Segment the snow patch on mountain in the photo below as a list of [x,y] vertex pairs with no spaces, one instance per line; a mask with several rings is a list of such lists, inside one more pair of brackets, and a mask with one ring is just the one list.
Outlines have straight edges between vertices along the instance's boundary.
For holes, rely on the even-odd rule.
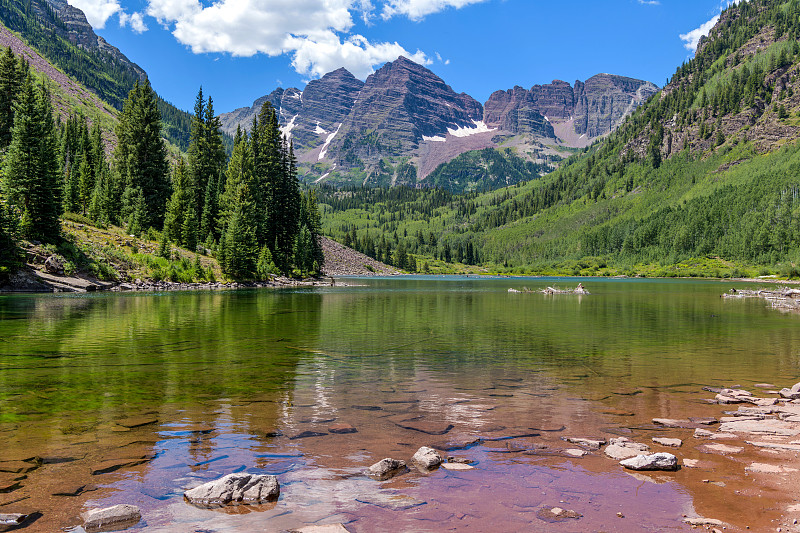
[[474,127],[461,126],[454,129],[448,128],[448,133],[455,137],[466,137],[482,133],[486,133],[496,131],[498,128],[490,128],[482,121],[473,120]]

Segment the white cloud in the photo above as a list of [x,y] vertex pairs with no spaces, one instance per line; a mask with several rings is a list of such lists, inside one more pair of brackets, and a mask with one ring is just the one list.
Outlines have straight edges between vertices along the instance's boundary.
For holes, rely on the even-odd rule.
[[314,76],[321,76],[340,67],[344,67],[357,77],[363,79],[373,72],[373,66],[393,60],[400,56],[404,56],[420,64],[431,64],[430,60],[419,49],[415,54],[410,53],[397,43],[371,43],[361,35],[351,35],[343,41],[333,32],[327,32],[312,38],[296,38],[291,42],[291,46],[294,50],[292,64],[297,72]]
[[83,11],[86,16],[88,21],[93,28],[98,29],[104,28],[108,19],[115,14],[122,11],[121,7],[118,0],[68,0],[69,4]]
[[458,9],[471,4],[481,3],[487,0],[387,0],[385,4],[381,16],[385,21],[395,16],[400,15],[405,16],[412,20],[418,21],[428,15],[437,13],[451,7]]
[[353,15],[357,14],[368,22],[374,9],[372,0],[219,0],[207,7],[198,0],[148,0],[147,13],[169,28],[178,41],[190,47],[194,53],[229,53],[235,56],[250,56],[261,53],[271,56],[291,54],[293,67],[301,74],[319,76],[343,66],[362,79],[373,71],[373,67],[402,55],[418,62],[429,63],[427,58],[420,50],[412,54],[396,42],[371,42],[361,35],[349,33],[354,25]]
[[124,12],[120,12],[119,17],[120,28],[129,25],[133,31],[140,34],[148,30],[148,29],[144,22],[142,13],[136,12],[132,14],[128,14]]
[[644,5],[660,5],[660,1],[658,0],[638,0],[638,3]]
[[693,52],[695,52],[699,43],[699,41],[703,36],[707,36],[710,31],[721,17],[717,15],[699,27],[685,34],[680,35],[681,40],[685,41],[685,48]]

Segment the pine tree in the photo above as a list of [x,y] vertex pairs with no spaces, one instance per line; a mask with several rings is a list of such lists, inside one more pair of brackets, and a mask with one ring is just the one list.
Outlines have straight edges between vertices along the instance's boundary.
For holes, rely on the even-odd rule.
[[[246,135],[242,135],[234,146],[227,170],[224,191],[220,199],[219,227],[221,235],[225,232],[233,214],[236,198],[240,193],[240,187],[246,184],[249,191],[256,191],[258,185],[254,179],[253,156],[251,145]],[[256,213],[257,205],[255,198],[255,192],[253,192],[253,223],[257,229],[258,218]]]
[[[313,268],[308,271],[315,273],[319,273],[324,265],[324,255],[320,241],[320,237],[322,232],[321,225],[321,219],[315,191],[308,191],[301,197],[300,214],[300,227],[305,228],[309,231],[311,236],[310,243],[310,260],[312,265],[316,263],[316,268]],[[346,239],[351,236],[346,233]],[[345,246],[349,246],[346,241]]]
[[[197,96],[191,124],[190,143],[188,150],[190,171],[193,181],[195,201],[195,208],[205,232],[215,232],[215,226],[213,222],[217,215],[215,208],[218,200],[210,196],[217,191],[215,187],[224,168],[226,156],[221,130],[221,123],[214,113],[213,100],[209,97],[207,103],[203,99],[202,87]],[[210,213],[205,212],[207,204],[214,211]],[[212,181],[213,185],[209,186]]]
[[170,186],[168,176],[169,169],[166,148],[161,135],[161,117],[156,104],[156,97],[148,80],[142,84],[138,83],[130,92],[124,104],[117,130],[118,143],[115,153],[115,163],[125,189],[138,189],[144,197],[145,210],[144,229],[151,227],[159,229],[163,226],[165,207],[170,194]]

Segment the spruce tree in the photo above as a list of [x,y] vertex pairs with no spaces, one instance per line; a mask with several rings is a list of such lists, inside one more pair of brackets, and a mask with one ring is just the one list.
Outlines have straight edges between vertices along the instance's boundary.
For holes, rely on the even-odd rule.
[[14,105],[21,85],[20,72],[16,57],[9,46],[0,58],[0,149],[8,147],[11,141],[12,130],[14,122]]
[[243,279],[252,278],[256,270],[257,256],[259,251],[256,236],[256,229],[254,223],[254,205],[253,196],[247,183],[241,183],[237,188],[230,211],[230,217],[223,235],[221,245],[224,249],[222,266],[225,273],[237,279]]
[[56,134],[48,91],[42,86],[35,89],[31,76],[26,76],[15,110],[15,117],[12,139],[5,160],[4,188],[11,203],[21,209],[23,223],[21,229],[25,236],[49,242],[55,242],[60,236],[60,216],[62,212],[62,182],[58,169]]
[[137,84],[130,92],[124,104],[117,130],[118,143],[115,152],[115,164],[125,189],[138,189],[144,199],[145,211],[144,226],[159,229],[163,226],[165,207],[170,195],[169,171],[166,148],[161,133],[161,117],[156,104],[156,97],[148,80]]
[[[188,166],[181,157],[174,169],[172,181],[173,193],[167,205],[163,232],[170,240],[188,248],[190,237],[196,247],[196,212],[194,208],[195,197]],[[187,229],[191,235],[186,234]],[[191,210],[191,219],[189,216]]]
[[10,267],[17,260],[19,252],[17,244],[17,222],[16,218],[7,204],[3,196],[2,191],[0,191],[0,277],[2,277],[4,267]]
[[[213,100],[209,97],[206,103],[203,98],[202,87],[197,96],[191,124],[190,137],[190,144],[188,150],[190,172],[193,180],[195,208],[205,233],[214,232],[215,226],[212,222],[217,216],[215,208],[218,200],[212,196],[218,189],[214,186],[218,184],[219,176],[224,170],[226,155],[221,130],[221,123],[214,113]],[[206,204],[212,212],[206,213]]]

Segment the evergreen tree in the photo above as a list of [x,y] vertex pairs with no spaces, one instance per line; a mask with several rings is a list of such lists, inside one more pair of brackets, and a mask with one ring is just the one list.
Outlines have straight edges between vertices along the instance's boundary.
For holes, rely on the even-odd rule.
[[[319,274],[324,264],[324,255],[320,241],[320,237],[322,232],[321,225],[321,219],[315,191],[308,191],[301,197],[300,214],[300,228],[306,228],[309,232],[311,237],[309,246],[310,260],[312,266],[317,265],[307,271]],[[351,235],[346,234],[347,238]],[[296,264],[300,263],[296,260]]]
[[2,191],[0,191],[0,276],[2,276],[3,268],[13,265],[19,253],[17,242],[17,223],[16,218],[7,204],[3,196]]
[[22,231],[25,236],[49,242],[55,241],[60,235],[60,217],[62,210],[62,185],[58,170],[56,136],[48,90],[41,86],[35,89],[31,76],[26,76],[15,109],[15,117],[11,143],[5,161],[4,188],[11,203],[19,207],[22,212]]
[[172,181],[173,193],[167,205],[163,232],[170,240],[190,249],[192,243],[196,248],[197,238],[197,227],[196,212],[194,208],[195,197],[188,166],[181,157],[175,167]]
[[9,46],[0,58],[0,150],[8,147],[11,141],[12,130],[14,122],[14,106],[21,85],[20,72],[16,57]]
[[[188,150],[190,171],[193,181],[195,208],[201,220],[204,231],[213,233],[215,226],[212,222],[217,216],[216,209],[217,199],[210,196],[218,190],[217,186],[220,174],[224,171],[226,156],[221,130],[221,121],[214,115],[213,100],[209,97],[207,103],[203,99],[202,87],[197,96],[191,124],[190,141]],[[207,204],[212,213],[205,213]]]
[[[253,156],[250,143],[246,135],[241,135],[234,147],[226,173],[226,181],[223,193],[220,198],[219,233],[224,234],[232,216],[236,199],[242,185],[247,185],[249,191],[256,191],[258,185],[254,179]],[[252,223],[257,226],[257,221],[255,192],[253,192],[253,218]]]
[[148,81],[136,84],[124,104],[117,130],[118,142],[115,153],[115,164],[125,189],[138,189],[144,199],[145,211],[144,226],[160,229],[163,225],[165,208],[170,194],[170,186],[168,176],[169,169],[166,148],[161,135],[161,117],[157,107],[156,96]]
[[252,278],[256,269],[257,257],[259,251],[256,236],[256,229],[254,223],[254,205],[253,196],[247,183],[242,183],[237,186],[230,212],[230,217],[223,235],[221,245],[224,249],[222,265],[223,271],[228,275],[238,279]]

